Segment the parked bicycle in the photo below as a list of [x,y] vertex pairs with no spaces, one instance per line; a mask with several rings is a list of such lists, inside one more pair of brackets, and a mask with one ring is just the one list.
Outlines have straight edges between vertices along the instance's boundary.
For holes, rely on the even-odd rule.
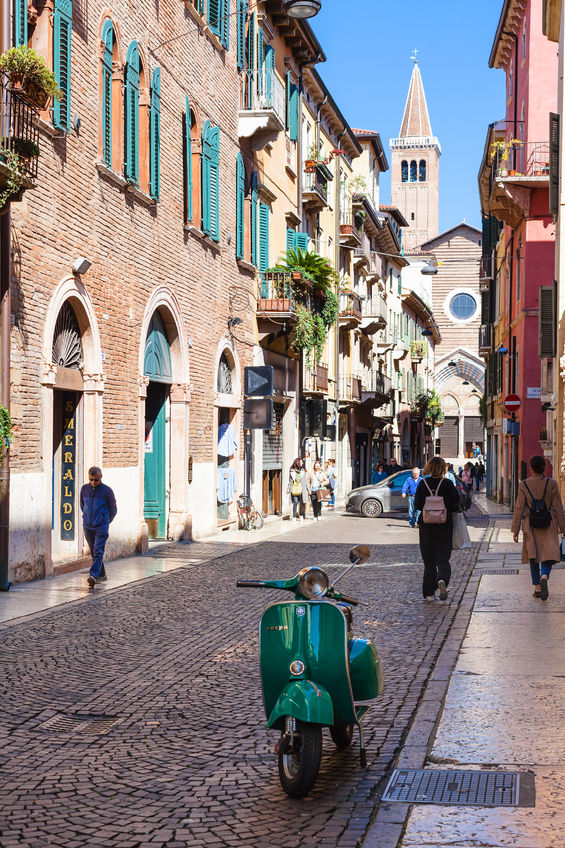
[[250,496],[246,494],[241,494],[237,500],[237,510],[241,528],[246,530],[261,529],[265,523],[262,515],[254,506]]

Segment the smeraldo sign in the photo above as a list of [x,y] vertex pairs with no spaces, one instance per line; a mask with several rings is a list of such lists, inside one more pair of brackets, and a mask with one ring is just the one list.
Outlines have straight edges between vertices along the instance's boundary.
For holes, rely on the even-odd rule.
[[521,402],[520,397],[515,394],[508,394],[503,401],[505,409],[509,412],[516,412],[520,408]]

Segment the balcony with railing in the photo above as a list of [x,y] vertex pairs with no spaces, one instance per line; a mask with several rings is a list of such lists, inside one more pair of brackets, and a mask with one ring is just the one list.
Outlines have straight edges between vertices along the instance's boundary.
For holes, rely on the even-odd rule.
[[362,313],[361,302],[358,295],[353,292],[339,292],[339,326],[345,328],[353,328],[359,325],[362,321],[363,316]]
[[269,141],[274,139],[278,133],[284,130],[285,124],[285,90],[282,82],[276,74],[275,70],[270,68],[250,69],[241,72],[241,92],[239,118],[239,137],[246,138],[254,137],[254,147],[259,148]]
[[349,247],[353,248],[361,246],[362,236],[362,225],[359,219],[358,219],[353,216],[343,215],[340,221],[340,245],[343,247]]
[[506,142],[498,142],[493,157],[489,185],[489,211],[513,228],[519,225],[529,207],[529,193],[531,189],[549,187],[549,171],[550,153],[549,142],[528,142],[523,144]]
[[366,335],[372,335],[379,330],[383,329],[387,324],[387,305],[382,296],[375,294],[370,298],[367,298],[362,305],[362,322],[360,328]]
[[34,121],[37,111],[21,96],[4,85],[1,90],[0,111],[0,188],[5,189],[10,182],[19,189],[11,199],[15,200],[24,189],[33,187],[38,168],[39,144],[39,131]]
[[313,368],[305,368],[303,383],[303,391],[307,393],[316,393],[325,394],[328,390],[328,366],[318,362]]
[[483,355],[491,353],[493,349],[493,339],[494,337],[492,324],[488,323],[480,326],[479,331],[479,354]]
[[340,402],[360,403],[362,399],[362,383],[360,375],[351,375],[341,374],[339,380],[339,394]]
[[303,207],[309,212],[313,212],[320,211],[328,205],[328,179],[322,167],[316,163],[316,167],[309,171],[306,171],[303,176]]
[[368,267],[371,261],[371,244],[369,236],[363,231],[361,234],[361,239],[360,244],[354,248],[354,262],[357,267]]
[[494,265],[492,256],[482,256],[480,260],[479,280],[481,284],[484,280],[487,284],[486,288],[488,289],[488,282],[493,279],[493,273]]
[[258,317],[278,319],[289,319],[296,320],[296,302],[292,287],[292,272],[264,272],[261,276],[257,301]]
[[362,387],[362,394],[361,398],[364,404],[376,408],[390,402],[392,389],[393,387],[391,378],[377,370],[368,370],[363,374]]

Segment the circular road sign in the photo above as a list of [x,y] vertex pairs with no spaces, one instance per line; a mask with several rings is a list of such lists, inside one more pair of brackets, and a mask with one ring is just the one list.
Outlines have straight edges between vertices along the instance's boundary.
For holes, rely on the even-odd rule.
[[504,399],[503,404],[507,411],[512,412],[516,412],[520,408],[521,402],[520,397],[516,394],[510,394],[507,395]]

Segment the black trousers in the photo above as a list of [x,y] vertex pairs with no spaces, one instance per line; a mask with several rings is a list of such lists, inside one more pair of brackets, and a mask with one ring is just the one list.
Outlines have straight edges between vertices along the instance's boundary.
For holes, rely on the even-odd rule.
[[314,491],[311,494],[311,501],[314,517],[316,518],[321,516],[322,506],[322,502],[317,500],[317,495]]
[[439,578],[448,586],[451,574],[450,560],[452,545],[452,522],[448,521],[447,525],[419,525],[420,535],[420,548],[424,566],[424,570],[422,590],[425,597],[434,595],[437,589]]

